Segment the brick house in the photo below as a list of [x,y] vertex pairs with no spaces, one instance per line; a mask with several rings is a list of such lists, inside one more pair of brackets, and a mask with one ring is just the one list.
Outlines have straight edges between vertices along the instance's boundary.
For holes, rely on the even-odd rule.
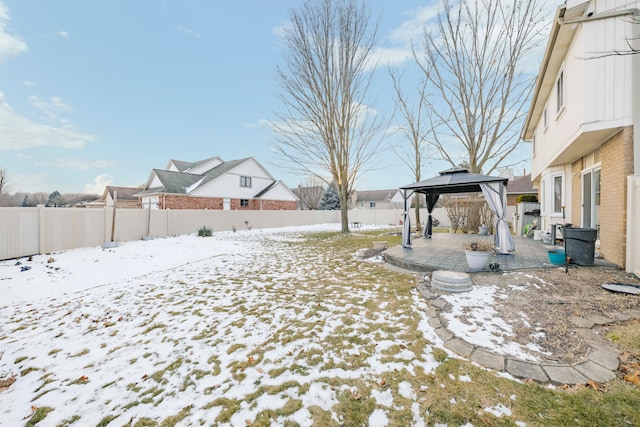
[[509,180],[507,186],[507,206],[516,206],[518,197],[525,195],[537,195],[537,190],[533,188],[531,178],[531,174],[527,174],[522,176],[516,176]]
[[640,55],[613,54],[628,51],[629,45],[638,33],[637,15],[640,1],[620,2],[601,0],[568,0],[557,9],[522,135],[523,139],[532,143],[532,181],[541,205],[541,227],[547,229],[556,222],[597,229],[600,246],[598,250],[606,260],[631,271],[640,271],[637,222],[640,191],[631,189],[640,186],[639,154],[640,142],[633,125],[638,123],[640,110],[638,82]]
[[94,206],[114,206],[114,200],[117,192],[117,208],[138,208],[139,204],[137,194],[142,189],[139,187],[130,187],[106,186],[102,197],[91,204]]
[[283,182],[275,180],[253,157],[225,162],[219,156],[194,162],[170,160],[165,169],[153,169],[142,191],[137,193],[139,206],[161,209],[204,209],[227,210],[296,210],[297,198]]

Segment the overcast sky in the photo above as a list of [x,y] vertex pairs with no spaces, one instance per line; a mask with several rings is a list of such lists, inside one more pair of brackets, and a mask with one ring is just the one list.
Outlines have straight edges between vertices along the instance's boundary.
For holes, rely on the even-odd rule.
[[[274,74],[276,63],[282,63],[283,47],[280,37],[291,8],[301,3],[293,0],[264,1],[246,0],[224,2],[196,1],[0,0],[0,165],[9,171],[12,190],[26,192],[101,193],[105,185],[138,186],[146,181],[152,168],[164,168],[169,159],[194,161],[219,155],[224,161],[253,156],[276,178],[282,180],[291,188],[303,179],[279,164],[272,152],[273,138],[266,123],[279,107]],[[411,41],[420,41],[423,26],[433,22],[437,2],[410,0],[392,3],[378,0],[371,2],[373,17],[380,17],[377,49],[380,67],[376,71],[376,84],[372,89],[375,111],[388,115],[393,107],[387,68],[389,63],[400,69],[411,66],[410,53]],[[376,169],[366,173],[357,185],[358,189],[388,189],[413,182],[411,174],[391,152],[380,152]],[[449,166],[435,161],[424,174],[426,179]],[[519,156],[526,157],[530,148],[525,146]]]

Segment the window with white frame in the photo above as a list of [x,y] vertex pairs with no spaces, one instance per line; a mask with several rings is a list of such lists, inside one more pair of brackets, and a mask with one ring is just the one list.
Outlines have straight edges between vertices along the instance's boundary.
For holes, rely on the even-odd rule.
[[243,176],[241,176],[240,179],[240,186],[243,187],[251,187],[251,177]]
[[247,199],[241,199],[240,202],[240,206],[243,207],[248,207],[249,205],[249,200]]
[[376,206],[376,202],[370,202],[370,208],[375,208]]
[[564,71],[561,71],[556,81],[556,89],[557,113],[559,114],[565,106],[565,98]]
[[563,175],[557,175],[552,177],[552,187],[553,185],[552,192],[553,197],[552,206],[552,214],[561,214],[563,205]]
[[536,140],[535,133],[532,137],[531,141],[532,143],[532,156],[535,157],[536,153]]

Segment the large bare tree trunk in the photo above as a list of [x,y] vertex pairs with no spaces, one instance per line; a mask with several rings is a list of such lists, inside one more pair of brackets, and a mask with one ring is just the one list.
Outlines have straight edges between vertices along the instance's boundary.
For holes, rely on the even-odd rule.
[[372,75],[368,70],[371,50],[375,41],[376,28],[369,28],[369,9],[361,0],[306,0],[301,6],[291,11],[291,25],[287,28],[284,40],[286,45],[285,66],[277,68],[276,74],[281,90],[279,97],[283,106],[277,116],[280,122],[272,124],[277,140],[276,150],[291,168],[295,168],[305,174],[322,178],[327,184],[334,183],[341,202],[342,231],[348,232],[348,198],[363,167],[372,157],[380,144],[382,132],[381,119],[371,112],[366,99]]

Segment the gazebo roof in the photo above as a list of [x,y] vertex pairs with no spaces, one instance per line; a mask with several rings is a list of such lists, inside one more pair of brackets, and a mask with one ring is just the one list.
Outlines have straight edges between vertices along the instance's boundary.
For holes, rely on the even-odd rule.
[[468,192],[481,192],[480,184],[498,182],[502,182],[506,187],[508,178],[490,176],[481,174],[471,173],[465,168],[453,168],[439,172],[439,175],[416,183],[407,185],[400,187],[401,190],[412,190],[419,193],[430,194],[442,194]]

